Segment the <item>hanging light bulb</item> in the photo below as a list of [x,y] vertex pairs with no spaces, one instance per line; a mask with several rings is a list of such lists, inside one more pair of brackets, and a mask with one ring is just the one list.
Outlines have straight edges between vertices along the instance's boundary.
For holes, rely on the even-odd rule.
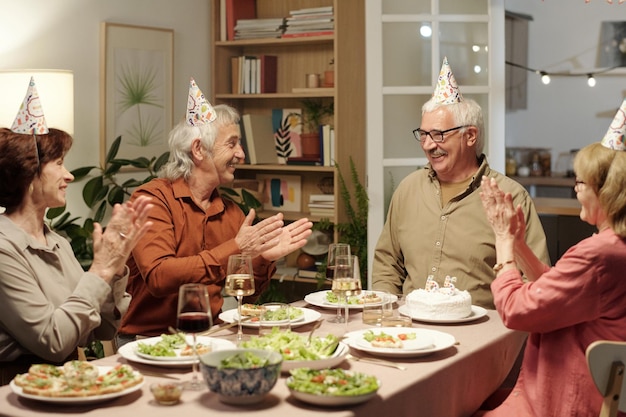
[[546,72],[542,71],[540,72],[541,78],[541,80],[544,85],[548,85],[549,84],[551,80],[550,77]]
[[596,84],[596,80],[593,75],[594,74],[588,74],[588,76],[587,83],[589,87],[594,87]]

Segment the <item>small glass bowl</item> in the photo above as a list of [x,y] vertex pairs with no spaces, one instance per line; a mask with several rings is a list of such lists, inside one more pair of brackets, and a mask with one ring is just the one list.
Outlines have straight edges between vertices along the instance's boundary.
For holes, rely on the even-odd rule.
[[183,384],[176,382],[160,382],[156,383],[152,383],[150,386],[150,389],[155,399],[159,404],[166,405],[174,405],[180,403],[180,398],[182,394],[183,388]]

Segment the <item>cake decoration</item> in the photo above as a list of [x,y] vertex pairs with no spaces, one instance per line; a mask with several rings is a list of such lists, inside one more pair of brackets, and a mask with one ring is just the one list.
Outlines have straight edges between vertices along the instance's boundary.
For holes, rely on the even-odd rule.
[[467,290],[461,291],[455,287],[457,277],[446,276],[442,287],[437,283],[431,274],[426,281],[425,289],[417,289],[408,294],[406,298],[406,302],[413,318],[422,319],[461,319],[470,316],[472,312],[471,296]]

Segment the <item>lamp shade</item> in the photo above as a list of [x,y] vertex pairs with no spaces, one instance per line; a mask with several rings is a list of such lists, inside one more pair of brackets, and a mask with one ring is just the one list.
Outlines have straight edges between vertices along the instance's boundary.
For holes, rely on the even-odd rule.
[[74,107],[73,74],[70,70],[51,70],[21,69],[19,70],[0,70],[0,93],[1,97],[0,104],[0,127],[10,128],[24,99],[31,77],[34,77],[44,114],[48,127],[60,129],[70,134],[74,134]]

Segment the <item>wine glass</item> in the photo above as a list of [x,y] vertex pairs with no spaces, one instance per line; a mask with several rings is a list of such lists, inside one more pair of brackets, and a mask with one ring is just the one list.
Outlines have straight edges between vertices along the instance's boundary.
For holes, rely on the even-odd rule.
[[237,345],[241,343],[243,337],[242,326],[242,297],[254,294],[255,290],[254,277],[251,256],[247,255],[238,254],[229,256],[227,271],[225,287],[225,293],[236,297],[238,302],[238,322]]
[[[329,245],[329,249],[327,257],[326,276],[327,280],[333,280],[334,278],[335,263],[337,256],[347,255],[351,255],[350,245],[345,243],[333,243]],[[328,319],[329,322],[336,323],[343,323],[344,319],[342,316],[342,308],[338,306],[336,316]]]
[[[212,319],[207,286],[203,284],[193,283],[180,285],[179,292],[177,315],[177,329],[186,334],[185,339],[187,344],[191,346],[193,353],[195,359],[192,366],[192,379],[184,384],[185,389],[196,390],[206,389],[206,383],[198,378],[198,369],[197,340],[196,333],[208,330],[212,325]],[[191,335],[191,344],[187,339],[187,335]]]
[[334,277],[332,283],[332,290],[338,297],[340,305],[345,306],[346,313],[345,322],[347,332],[348,316],[348,298],[352,296],[360,294],[361,290],[360,279],[355,276],[355,256],[351,255],[340,255],[336,257],[334,268]]

